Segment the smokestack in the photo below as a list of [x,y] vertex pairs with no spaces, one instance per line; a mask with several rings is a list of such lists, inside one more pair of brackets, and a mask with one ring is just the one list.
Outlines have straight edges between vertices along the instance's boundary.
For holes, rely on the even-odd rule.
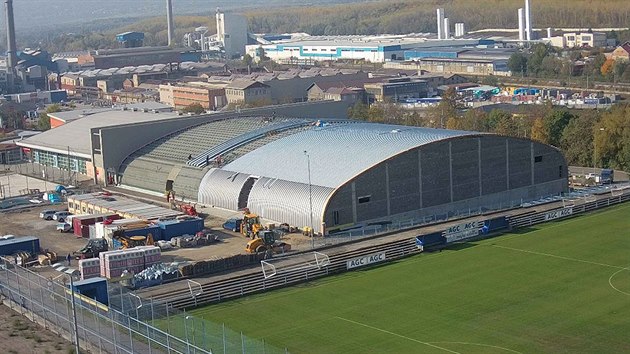
[[438,8],[437,11],[437,31],[438,39],[444,39],[443,35],[444,17],[444,9],[440,8]]
[[450,25],[449,18],[444,18],[444,24],[443,31],[444,39],[450,39],[451,35],[450,30]]
[[522,44],[524,42],[525,38],[525,21],[523,8],[519,8],[518,11],[519,34],[519,40]]
[[525,21],[526,37],[527,41],[531,41],[532,39],[532,31],[530,1],[531,0],[525,0]]
[[7,68],[8,90],[9,92],[13,92],[15,88],[14,86],[15,68],[17,63],[16,40],[13,9],[13,0],[5,0],[5,7],[7,39]]
[[174,22],[172,6],[172,0],[166,0],[167,10],[167,22],[168,42],[168,46],[174,46],[174,39],[175,35],[174,33],[175,29],[174,26]]

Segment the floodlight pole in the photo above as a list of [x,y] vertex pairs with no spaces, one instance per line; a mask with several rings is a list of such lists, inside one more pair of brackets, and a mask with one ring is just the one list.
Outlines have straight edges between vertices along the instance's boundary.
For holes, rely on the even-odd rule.
[[304,153],[307,158],[308,179],[309,189],[309,196],[310,218],[310,226],[311,230],[310,234],[312,242],[312,248],[316,247],[315,246],[314,239],[313,218],[313,213],[312,192],[311,173],[310,156],[306,150],[305,149]]

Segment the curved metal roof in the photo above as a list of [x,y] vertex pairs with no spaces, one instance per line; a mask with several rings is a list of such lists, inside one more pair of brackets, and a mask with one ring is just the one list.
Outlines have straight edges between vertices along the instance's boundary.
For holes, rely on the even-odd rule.
[[414,148],[449,138],[481,134],[477,132],[460,131],[368,123],[354,123],[352,124],[333,124],[308,130],[285,137],[263,146],[235,160],[224,167],[226,170],[263,177],[276,178],[292,182],[308,184],[308,172],[306,151],[310,158],[311,184],[331,188],[337,188],[366,170],[387,159]]

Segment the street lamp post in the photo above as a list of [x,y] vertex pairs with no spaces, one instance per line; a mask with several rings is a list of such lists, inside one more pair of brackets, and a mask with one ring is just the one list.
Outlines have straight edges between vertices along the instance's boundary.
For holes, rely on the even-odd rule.
[[310,226],[311,230],[310,234],[312,242],[312,247],[313,249],[315,245],[314,240],[313,217],[312,191],[311,174],[310,160],[310,156],[306,150],[305,149],[304,153],[307,158],[308,179],[309,189],[309,197],[310,219]]

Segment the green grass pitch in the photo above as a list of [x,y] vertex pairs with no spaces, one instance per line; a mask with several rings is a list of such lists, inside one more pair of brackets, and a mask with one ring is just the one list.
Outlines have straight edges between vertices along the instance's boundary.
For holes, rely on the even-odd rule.
[[193,314],[238,330],[251,337],[258,338],[294,353],[615,353],[630,352],[630,207],[630,203],[563,221],[540,225],[530,230],[463,245],[443,252],[425,253],[393,263],[324,279],[299,286],[197,309]]

